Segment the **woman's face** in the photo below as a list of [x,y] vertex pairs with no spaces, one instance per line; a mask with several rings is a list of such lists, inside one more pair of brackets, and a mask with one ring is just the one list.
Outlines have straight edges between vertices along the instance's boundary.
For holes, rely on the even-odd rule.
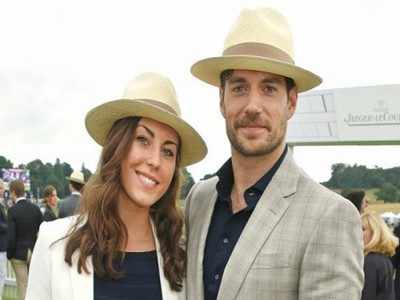
[[139,207],[149,207],[159,200],[168,189],[173,177],[176,166],[176,162],[179,146],[179,141],[178,136],[174,129],[162,123],[146,118],[141,118],[134,133],[134,137],[128,153],[121,163],[121,175],[122,185],[127,195],[122,198],[132,202]]
[[57,202],[57,192],[55,189],[49,197],[48,197],[47,201],[50,206],[56,206]]
[[369,225],[365,222],[363,222],[362,226],[363,234],[364,246],[368,244],[371,241],[372,237],[372,231]]
[[367,197],[364,197],[362,200],[362,202],[360,212],[361,214],[365,212],[365,210],[368,206],[368,201]]

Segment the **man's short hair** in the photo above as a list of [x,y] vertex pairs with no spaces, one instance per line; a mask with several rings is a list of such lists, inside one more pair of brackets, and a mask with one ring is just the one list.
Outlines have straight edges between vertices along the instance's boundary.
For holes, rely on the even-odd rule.
[[77,192],[81,192],[84,186],[83,184],[78,183],[74,181],[70,181],[70,183],[74,190],[79,191]]
[[20,180],[15,180],[10,183],[9,188],[10,193],[14,192],[17,197],[21,197],[25,196],[25,188],[24,183]]
[[[228,80],[232,77],[234,70],[232,69],[227,69],[229,70],[224,70],[220,75],[220,85],[223,90],[224,90],[227,79]],[[291,78],[290,78],[283,76],[285,78],[286,86],[287,93],[294,87],[296,86],[295,81]]]

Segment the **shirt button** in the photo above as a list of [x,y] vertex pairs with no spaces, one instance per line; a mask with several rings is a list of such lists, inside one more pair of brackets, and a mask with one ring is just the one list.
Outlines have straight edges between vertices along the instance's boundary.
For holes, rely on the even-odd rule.
[[224,245],[225,244],[229,243],[229,239],[228,238],[224,238],[223,241]]
[[214,278],[217,282],[219,280],[220,276],[219,274],[215,274]]
[[248,191],[248,195],[251,197],[253,197],[255,194],[255,192],[251,191],[249,193]]

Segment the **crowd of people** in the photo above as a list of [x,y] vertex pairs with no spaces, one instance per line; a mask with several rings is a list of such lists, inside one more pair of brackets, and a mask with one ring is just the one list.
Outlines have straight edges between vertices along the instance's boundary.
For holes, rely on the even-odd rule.
[[57,192],[51,185],[45,189],[43,211],[23,198],[23,189],[20,182],[12,182],[9,190],[16,204],[8,210],[6,227],[0,229],[8,232],[7,256],[15,269],[20,300],[121,300],[126,299],[157,300],[310,299],[395,299],[394,274],[397,269],[396,258],[392,260],[398,241],[379,216],[366,210],[365,195],[354,195],[359,200],[352,202],[324,187],[307,176],[296,163],[285,139],[288,121],[296,111],[298,94],[318,86],[323,81],[319,76],[295,64],[291,30],[285,17],[272,8],[244,9],[226,38],[222,55],[201,60],[192,65],[191,72],[195,77],[219,88],[219,98],[214,108],[220,110],[230,144],[230,157],[211,178],[197,182],[186,197],[184,214],[178,203],[181,169],[202,160],[207,155],[207,147],[202,137],[182,116],[175,89],[170,79],[157,73],[142,73],[129,82],[122,97],[97,106],[86,114],[85,124],[89,134],[102,148],[97,170],[79,194],[84,179],[75,172],[70,176],[71,196],[57,205]]
[[11,205],[7,204],[4,196],[5,192],[5,184],[0,178],[0,298],[2,297],[7,273],[7,260],[9,260],[14,271],[16,279],[18,299],[25,299],[28,279],[28,273],[30,262],[40,225],[44,221],[51,221],[61,218],[72,216],[79,207],[80,195],[85,183],[82,172],[74,171],[70,176],[66,178],[69,182],[69,186],[71,195],[59,202],[57,196],[57,191],[54,186],[48,185],[44,188],[42,201],[38,203],[34,203],[26,198],[26,193],[25,186],[22,180],[15,180],[10,182],[8,186],[8,194],[11,201]]

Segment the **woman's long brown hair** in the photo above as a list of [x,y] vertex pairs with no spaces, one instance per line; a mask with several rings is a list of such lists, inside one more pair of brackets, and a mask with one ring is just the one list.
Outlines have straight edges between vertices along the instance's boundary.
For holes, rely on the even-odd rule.
[[[85,186],[81,201],[80,213],[74,225],[66,237],[67,239],[65,257],[65,262],[71,266],[73,254],[78,252],[77,271],[89,273],[87,260],[91,255],[93,264],[93,269],[96,276],[103,278],[117,279],[123,276],[123,273],[115,268],[115,262],[123,260],[123,251],[126,247],[128,235],[127,229],[120,217],[117,210],[117,201],[122,191],[121,178],[121,162],[128,152],[132,143],[140,117],[128,117],[115,122],[108,135],[101,156],[97,171]],[[150,208],[150,214],[154,223],[164,265],[158,267],[162,268],[172,290],[180,291],[185,274],[186,254],[181,240],[183,228],[183,217],[177,202],[180,175],[179,166],[179,154],[173,179],[166,193]]]

